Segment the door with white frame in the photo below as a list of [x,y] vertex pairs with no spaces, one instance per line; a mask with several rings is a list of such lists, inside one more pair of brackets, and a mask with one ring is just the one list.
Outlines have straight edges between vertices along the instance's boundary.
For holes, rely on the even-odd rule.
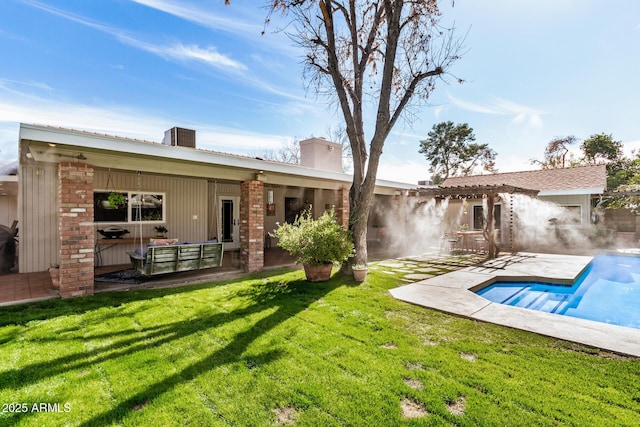
[[218,201],[218,229],[220,234],[217,239],[224,244],[224,249],[236,249],[240,248],[240,196],[219,196]]

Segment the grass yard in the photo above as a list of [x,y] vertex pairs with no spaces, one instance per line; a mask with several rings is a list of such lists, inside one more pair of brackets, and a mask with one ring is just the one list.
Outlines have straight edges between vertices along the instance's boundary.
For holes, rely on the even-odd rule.
[[90,298],[56,301],[0,309],[0,426],[110,425],[139,426],[145,425],[246,426],[286,425],[317,426],[389,426],[402,425],[457,426],[631,426],[640,424],[640,361],[520,331],[476,322],[395,301],[387,292],[401,283],[400,278],[380,269],[371,270],[365,283],[358,285],[338,273],[328,282],[316,284],[304,282],[303,271],[293,270],[256,274],[232,281],[163,290],[102,294]]

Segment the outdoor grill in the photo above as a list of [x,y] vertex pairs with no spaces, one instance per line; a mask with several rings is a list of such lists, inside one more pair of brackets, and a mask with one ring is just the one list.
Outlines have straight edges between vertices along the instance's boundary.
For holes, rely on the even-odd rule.
[[4,273],[8,272],[13,268],[15,263],[16,243],[16,239],[17,229],[14,230],[6,226],[0,225],[0,273]]

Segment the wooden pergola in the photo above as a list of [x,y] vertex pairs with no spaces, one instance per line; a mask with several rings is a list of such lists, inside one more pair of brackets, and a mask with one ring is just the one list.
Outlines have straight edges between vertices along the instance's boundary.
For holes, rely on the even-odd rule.
[[[487,220],[483,226],[483,235],[488,244],[487,258],[497,258],[499,250],[496,240],[496,235],[494,227],[494,208],[496,199],[502,194],[521,194],[536,197],[540,190],[528,189],[505,184],[501,185],[483,185],[442,187],[422,188],[418,189],[419,196],[432,197],[438,199],[453,198],[457,199],[480,198],[486,199],[487,203]],[[510,236],[513,232],[512,227],[513,211],[512,206],[509,206],[510,230]]]

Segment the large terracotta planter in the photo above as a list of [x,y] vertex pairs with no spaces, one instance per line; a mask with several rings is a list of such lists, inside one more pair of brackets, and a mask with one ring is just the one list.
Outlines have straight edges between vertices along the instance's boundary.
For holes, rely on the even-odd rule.
[[368,268],[362,268],[360,269],[352,269],[353,276],[355,281],[358,282],[363,282],[366,278],[368,272]]
[[51,277],[52,285],[57,289],[59,289],[60,285],[59,272],[59,268],[52,267],[48,269]]
[[330,264],[314,265],[303,264],[304,269],[307,281],[313,282],[317,282],[326,281],[330,279],[333,265],[331,262]]

